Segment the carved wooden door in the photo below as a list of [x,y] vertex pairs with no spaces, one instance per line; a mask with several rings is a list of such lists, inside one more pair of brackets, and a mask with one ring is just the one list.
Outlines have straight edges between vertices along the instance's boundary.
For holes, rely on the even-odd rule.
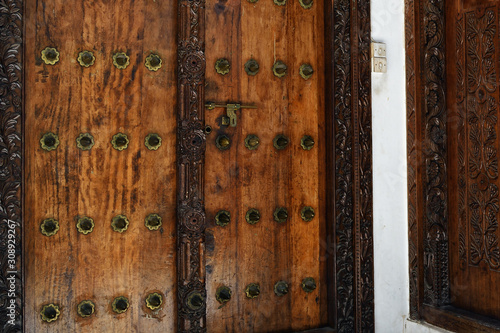
[[[333,281],[333,256],[336,249],[332,236],[333,214],[327,215],[327,156],[333,156],[333,134],[325,131],[333,123],[326,119],[325,3],[312,0],[241,0],[193,2],[128,0],[79,2],[26,0],[25,85],[25,174],[24,178],[25,222],[25,326],[27,332],[261,332],[298,331],[332,324],[335,290],[327,286],[327,278]],[[345,290],[347,303],[353,297],[351,285]],[[341,131],[351,126],[348,120],[338,122]],[[200,21],[205,22],[204,29],[198,30]],[[350,229],[349,217],[342,219]],[[347,174],[345,184],[352,183]]]
[[[498,171],[499,149],[498,130],[500,97],[498,84],[500,76],[499,29],[499,1],[480,1],[456,0],[447,2],[447,27],[446,43],[449,47],[447,57],[447,82],[446,93],[449,124],[449,152],[448,161],[450,180],[449,203],[450,239],[450,298],[452,305],[480,314],[500,319],[500,295],[498,288],[500,281],[500,250],[498,221],[500,209],[499,202],[499,189],[500,181]],[[431,108],[430,112],[440,113],[445,111]],[[432,182],[445,181],[436,179]]]

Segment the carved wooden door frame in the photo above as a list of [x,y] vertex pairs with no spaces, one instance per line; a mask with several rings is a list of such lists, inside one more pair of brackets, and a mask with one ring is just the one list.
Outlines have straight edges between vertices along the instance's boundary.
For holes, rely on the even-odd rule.
[[448,187],[447,164],[447,124],[453,120],[447,118],[446,99],[446,53],[448,48],[455,49],[458,45],[445,45],[445,0],[406,0],[405,4],[406,74],[408,181],[408,205],[410,300],[410,318],[417,320],[424,320],[438,326],[457,331],[491,332],[500,330],[500,322],[463,311],[450,305],[450,287],[448,241],[448,214],[447,209]]
[[[328,285],[330,326],[337,332],[374,332],[374,306],[372,206],[371,99],[370,37],[370,0],[325,0],[326,46],[325,64],[327,89],[325,94],[327,119],[326,130],[330,144],[327,150],[328,227],[329,259]],[[178,190],[177,235],[178,267],[177,324],[179,332],[206,332],[205,318],[206,302],[204,259],[204,247],[205,215],[203,197],[203,166],[206,141],[204,130],[204,81],[205,65],[204,42],[204,0],[178,0],[178,132],[177,136]],[[24,260],[28,254],[23,251],[23,156],[23,97],[23,41],[24,21],[22,0],[0,0],[0,251],[0,331],[5,332],[19,332],[24,330]],[[15,309],[12,322],[9,318],[11,301]]]

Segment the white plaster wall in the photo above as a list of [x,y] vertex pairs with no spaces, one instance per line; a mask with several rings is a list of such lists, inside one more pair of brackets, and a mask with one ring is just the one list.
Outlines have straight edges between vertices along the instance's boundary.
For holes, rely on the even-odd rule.
[[431,333],[444,332],[429,325],[408,321],[409,305],[407,208],[406,135],[404,18],[404,0],[371,0],[372,40],[386,43],[387,51],[388,71],[384,74],[372,74],[373,122],[374,236],[375,307],[376,333]]

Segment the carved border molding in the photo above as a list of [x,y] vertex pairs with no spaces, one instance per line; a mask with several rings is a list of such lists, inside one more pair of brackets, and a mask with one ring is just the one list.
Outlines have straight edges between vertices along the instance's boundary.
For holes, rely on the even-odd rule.
[[[0,145],[0,285],[0,331],[8,333],[22,331],[23,314],[22,243],[21,191],[22,181],[22,143],[21,139],[22,115],[22,69],[23,48],[22,42],[23,20],[23,2],[19,0],[1,0],[0,5]],[[7,315],[11,313],[12,302],[14,302],[14,309],[15,315],[12,319]],[[13,285],[15,292],[11,290]]]
[[333,53],[334,57],[334,112],[335,154],[335,229],[337,248],[335,267],[337,286],[336,294],[337,332],[374,332],[374,287],[373,264],[373,220],[371,120],[370,10],[370,0],[359,0],[352,2],[348,0],[338,0],[333,3],[334,19]]

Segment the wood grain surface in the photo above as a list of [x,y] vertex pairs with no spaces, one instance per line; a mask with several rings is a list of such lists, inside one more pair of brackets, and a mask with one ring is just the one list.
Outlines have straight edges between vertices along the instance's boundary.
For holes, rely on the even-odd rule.
[[[175,149],[176,139],[176,5],[174,1],[84,1],[73,3],[61,0],[26,0],[25,106],[25,210],[26,292],[25,319],[27,332],[173,332],[175,325],[175,286],[176,276],[175,217],[176,187]],[[57,303],[62,310],[57,322],[45,323],[40,318],[41,306],[48,303]],[[164,294],[163,308],[155,314],[145,307],[145,297],[154,290]],[[61,142],[56,150],[48,152],[41,149],[39,140],[45,132],[56,132]],[[77,232],[75,217],[84,215],[94,218],[95,227],[92,233],[84,235]],[[40,222],[46,218],[56,218],[61,228],[55,236],[47,237],[40,233]],[[80,318],[76,312],[77,303],[90,298],[96,305],[96,312],[91,318]],[[91,132],[96,144],[90,151],[80,151],[74,142],[79,133]],[[56,47],[60,54],[60,61],[53,66],[43,64],[40,52],[47,46]],[[119,316],[112,312],[110,303],[118,295],[129,297],[130,309]],[[111,219],[118,214],[125,214],[131,222],[128,230],[121,234],[111,229]],[[129,148],[121,152],[112,148],[111,139],[118,131],[127,134],[130,140]],[[144,218],[151,213],[158,213],[163,219],[162,230],[150,231],[144,226]],[[114,68],[111,56],[118,51],[126,52],[130,57],[130,66],[123,70]],[[148,71],[143,64],[150,53],[159,54],[164,63],[158,72]],[[76,60],[80,51],[91,50],[96,57],[95,64],[88,68],[81,67]],[[149,151],[143,142],[149,133],[159,133],[163,145],[156,151]]]
[[[213,132],[208,135],[205,169],[205,188],[207,219],[207,329],[211,332],[266,332],[300,330],[321,326],[327,322],[326,262],[321,254],[328,245],[325,240],[325,199],[324,82],[324,66],[323,3],[316,0],[311,9],[303,9],[298,1],[289,1],[282,7],[270,1],[251,2],[236,0],[220,1],[208,0],[206,6],[206,101],[238,103],[256,105],[258,109],[244,109],[237,111],[238,123],[236,128],[221,126],[221,117],[226,114],[224,109],[206,110],[206,124],[212,126]],[[224,285],[232,289],[232,299],[222,307],[215,299],[216,289]],[[215,215],[223,209],[231,213],[231,223],[224,227],[215,225]],[[282,60],[288,67],[287,75],[282,78],[274,77],[272,70],[273,62]],[[219,58],[227,58],[231,64],[230,72],[224,76],[217,73],[214,66]],[[314,277],[319,288],[309,294],[302,291],[301,282],[305,277]],[[246,298],[244,290],[249,283],[260,283],[261,293],[256,299]],[[281,225],[274,221],[273,213],[277,207],[287,207],[289,219]],[[231,148],[221,152],[215,145],[216,136],[226,134],[231,140]],[[273,139],[280,134],[287,136],[291,142],[284,151],[273,148]],[[274,284],[282,279],[289,284],[289,293],[281,297],[276,296],[273,290]],[[248,76],[243,65],[251,58],[259,62],[260,68],[256,76]],[[260,210],[261,220],[252,226],[245,221],[245,213],[252,208]],[[312,222],[304,222],[299,213],[304,206],[312,206],[317,213]],[[304,63],[310,63],[315,71],[308,81],[299,76],[299,66]],[[244,140],[250,134],[257,135],[261,142],[256,150],[245,149]],[[304,135],[311,135],[316,143],[312,150],[304,151],[299,142]]]

